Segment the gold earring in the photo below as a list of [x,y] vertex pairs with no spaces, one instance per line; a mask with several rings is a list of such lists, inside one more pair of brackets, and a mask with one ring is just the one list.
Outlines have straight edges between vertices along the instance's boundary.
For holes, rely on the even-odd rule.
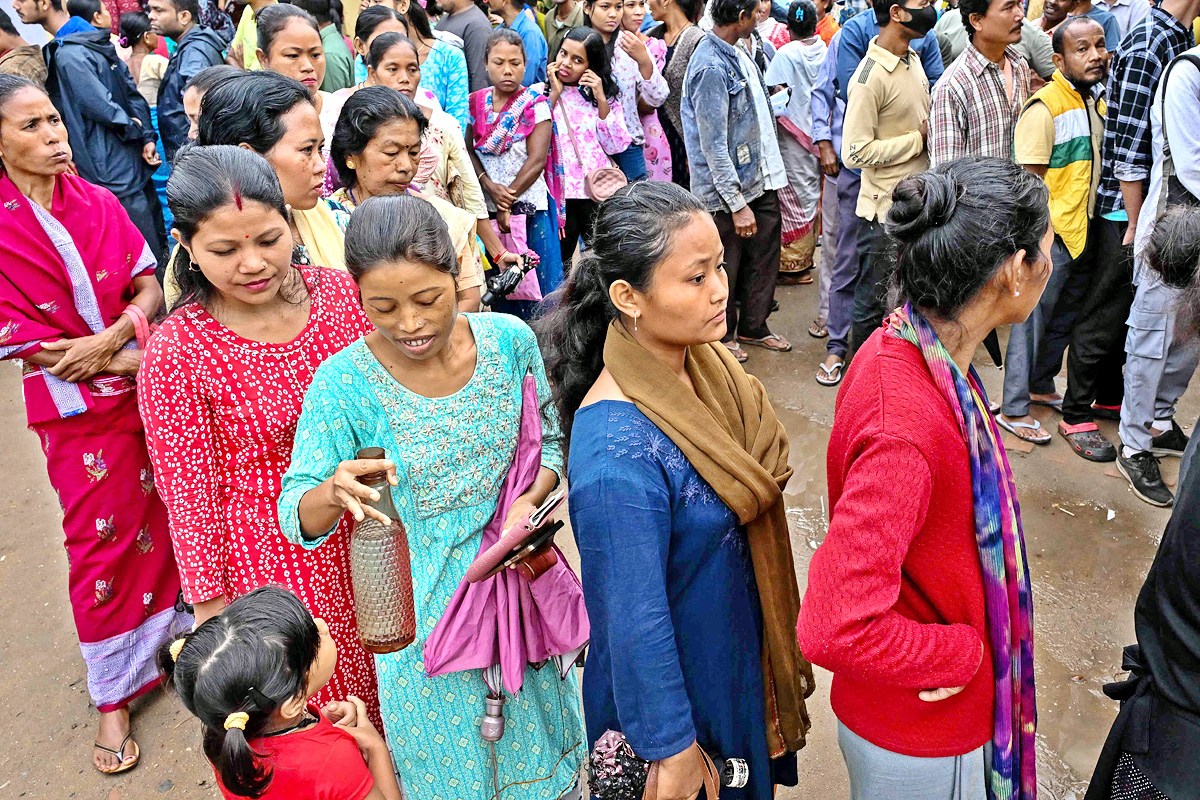
[[356,165],[353,160],[347,160],[347,167],[352,170],[356,170]]

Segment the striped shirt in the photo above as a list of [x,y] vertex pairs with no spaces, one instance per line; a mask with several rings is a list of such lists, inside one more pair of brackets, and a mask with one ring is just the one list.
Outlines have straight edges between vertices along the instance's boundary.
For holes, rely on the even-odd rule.
[[1124,208],[1119,181],[1135,182],[1148,180],[1153,160],[1151,148],[1150,107],[1162,73],[1168,63],[1192,45],[1192,33],[1170,14],[1155,6],[1146,17],[1131,30],[1112,59],[1108,84],[1108,110],[1103,151],[1103,169],[1097,202],[1097,214],[1112,214]]
[[983,156],[1007,159],[1013,158],[1013,138],[1017,121],[1030,95],[1030,69],[1028,63],[1015,47],[1009,46],[1003,51],[1012,69],[1013,92],[1010,98],[1006,85],[1003,67],[990,61],[971,43],[946,71],[933,89],[929,134],[930,159],[933,166],[966,156]]

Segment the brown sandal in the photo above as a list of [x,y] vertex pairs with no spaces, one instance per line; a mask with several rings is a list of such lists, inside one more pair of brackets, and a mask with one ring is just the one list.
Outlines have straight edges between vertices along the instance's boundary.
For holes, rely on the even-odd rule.
[[786,272],[780,271],[777,281],[777,285],[789,286],[796,285],[808,285],[813,284],[812,267],[803,270]]
[[792,345],[780,336],[776,334],[768,334],[766,337],[756,338],[738,336],[738,343],[760,347],[777,352],[788,352],[792,349]]

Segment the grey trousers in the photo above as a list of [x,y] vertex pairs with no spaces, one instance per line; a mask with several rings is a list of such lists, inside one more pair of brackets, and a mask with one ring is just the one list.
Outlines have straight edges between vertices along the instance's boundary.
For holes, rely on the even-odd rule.
[[854,314],[855,292],[859,269],[858,244],[858,219],[856,212],[861,177],[843,166],[837,178],[837,197],[839,226],[832,272],[830,276],[827,353],[845,358],[848,350],[848,342]]
[[1047,323],[1070,272],[1069,267],[1072,259],[1061,239],[1056,236],[1050,254],[1053,265],[1052,274],[1038,303],[1025,322],[1012,325],[1005,357],[1002,413],[1011,418],[1029,414],[1031,373],[1037,358],[1038,348]]
[[838,741],[849,775],[851,800],[986,800],[986,760],[989,744],[961,756],[926,758],[897,754],[877,746],[860,737],[838,722]]
[[1176,403],[1186,390],[1200,358],[1200,348],[1193,339],[1179,341],[1175,340],[1176,308],[1179,293],[1142,269],[1129,317],[1125,349],[1127,354],[1124,383],[1125,395],[1122,405],[1119,435],[1123,445],[1136,452],[1150,450],[1152,443],[1151,426],[1156,422],[1161,422],[1160,429],[1168,427],[1175,414]]
[[831,277],[836,256],[839,227],[839,212],[836,179],[825,175],[823,179],[822,194],[822,234],[821,261],[818,278],[819,297],[818,318],[828,321]]

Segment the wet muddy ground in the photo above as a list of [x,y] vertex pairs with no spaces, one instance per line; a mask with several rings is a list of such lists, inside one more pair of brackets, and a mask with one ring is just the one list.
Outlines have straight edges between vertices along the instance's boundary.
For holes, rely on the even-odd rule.
[[[97,729],[66,597],[60,513],[45,475],[43,457],[35,437],[26,430],[17,369],[0,364],[0,482],[0,671],[0,798],[166,798],[196,800],[219,797],[200,753],[197,726],[174,700],[156,692],[136,704],[134,725],[142,751],[142,765],[127,775],[106,778],[90,768],[90,744]],[[1111,467],[1083,462],[1058,437],[1047,448],[1012,447],[1008,452],[1016,474],[1034,580],[1039,713],[1039,775],[1044,799],[1080,798],[1116,708],[1100,688],[1118,674],[1121,648],[1132,640],[1132,606],[1169,513],[1138,501]],[[810,557],[825,535],[827,515],[825,451],[837,391],[818,386],[812,378],[825,346],[805,333],[816,307],[816,286],[780,289],[782,311],[772,317],[772,327],[796,345],[792,354],[775,354],[751,347],[748,368],[763,380],[788,429],[795,472],[787,493],[794,548],[802,589]],[[846,776],[836,744],[835,720],[828,706],[828,673],[818,672],[818,691],[809,702],[814,724],[809,745],[800,755],[801,785],[778,793],[780,800],[846,797]],[[989,392],[998,393],[1002,376],[981,353],[976,362]],[[1189,432],[1200,410],[1195,390],[1185,398],[1178,418]],[[1049,428],[1058,421],[1047,408],[1035,412]],[[1173,483],[1179,462],[1166,460],[1164,474]]]

